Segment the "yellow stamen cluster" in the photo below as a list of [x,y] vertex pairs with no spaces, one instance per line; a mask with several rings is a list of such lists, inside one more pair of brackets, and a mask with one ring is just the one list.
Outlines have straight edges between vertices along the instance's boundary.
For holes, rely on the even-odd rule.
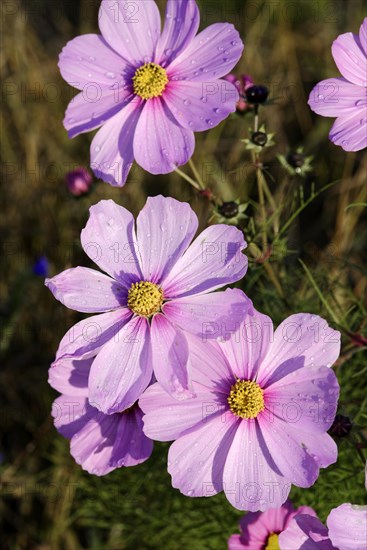
[[140,316],[149,317],[156,313],[160,310],[163,303],[163,290],[155,283],[144,281],[132,284],[128,293],[128,306],[132,312]]
[[232,385],[228,400],[229,406],[232,413],[242,418],[252,419],[257,417],[260,412],[264,410],[265,406],[264,403],[263,390],[255,381],[247,381],[238,379],[236,383]]
[[133,83],[134,93],[145,100],[161,96],[166,87],[166,86],[169,81],[167,75],[166,70],[159,65],[151,62],[144,65],[137,69],[133,78]]
[[280,548],[278,540],[278,534],[273,533],[268,537],[267,542],[267,544],[265,548],[265,550],[280,550]]

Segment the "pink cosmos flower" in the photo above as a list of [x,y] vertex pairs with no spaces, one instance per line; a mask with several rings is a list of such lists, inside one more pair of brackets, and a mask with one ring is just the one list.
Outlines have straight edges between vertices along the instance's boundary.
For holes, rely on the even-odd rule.
[[130,2],[119,0],[102,0],[99,15],[100,35],[90,34],[79,36],[67,44],[60,55],[59,67],[64,80],[81,91],[69,104],[63,121],[70,137],[101,127],[91,143],[91,165],[96,175],[113,185],[123,186],[134,160],[142,167],[153,174],[167,173],[186,163],[193,154],[195,141],[193,132],[207,130],[217,125],[236,109],[238,93],[234,85],[220,79],[236,65],[243,51],[243,43],[233,25],[222,23],[211,25],[196,36],[200,20],[198,7],[194,0],[168,0],[164,27],[162,33],[160,13],[154,0],[137,0]]
[[242,232],[232,226],[218,224],[207,228],[190,244],[198,228],[197,217],[188,204],[159,196],[149,199],[137,218],[136,233],[132,214],[111,200],[103,201],[91,207],[89,220],[81,235],[81,241],[85,252],[107,275],[88,268],[80,267],[68,269],[45,283],[59,301],[76,311],[101,314],[84,320],[71,328],[61,341],[55,361],[69,357],[84,359],[94,357],[89,378],[89,401],[105,414],[119,412],[134,404],[151,380],[153,372],[163,387],[178,399],[192,396],[189,353],[190,335],[214,339],[223,331],[235,330],[236,324],[246,314],[248,302],[240,290],[212,291],[243,278],[247,269],[247,258],[241,252],[246,246]]
[[[228,550],[241,550],[245,549],[258,550],[275,550],[279,548],[278,538],[280,533],[286,529],[293,518],[300,514],[308,514],[314,516],[316,515],[313,509],[306,506],[302,506],[295,510],[289,500],[279,508],[267,510],[266,512],[249,512],[241,519],[240,523],[241,535],[236,534],[232,535],[228,541]],[[296,550],[290,548],[287,550]]]
[[238,332],[222,343],[196,341],[191,346],[191,370],[195,397],[183,403],[173,399],[157,384],[150,386],[138,402],[144,413],[144,433],[153,440],[165,441],[174,440],[168,454],[168,470],[172,477],[172,485],[188,496],[210,496],[223,490],[233,506],[242,510],[258,511],[281,506],[288,496],[292,483],[301,487],[309,487],[317,480],[320,467],[325,467],[337,460],[337,446],[327,432],[335,416],[339,387],[335,374],[329,367],[337,359],[340,349],[340,333],[331,329],[322,318],[308,314],[291,315],[273,333],[273,326],[270,318],[251,309]]
[[113,470],[125,466],[132,466],[142,463],[150,457],[153,447],[153,442],[144,435],[142,428],[142,413],[137,404],[127,410],[111,415],[105,415],[99,411],[88,402],[88,376],[93,359],[77,360],[67,358],[50,367],[49,374],[49,383],[53,388],[62,393],[54,402],[52,412],[56,428],[65,437],[71,440],[70,445],[71,453],[77,463],[90,473],[101,476],[107,474]]
[[323,116],[338,117],[331,129],[329,136],[332,142],[340,146],[347,151],[357,151],[367,147],[367,18],[365,18],[360,28],[358,36],[350,32],[341,35],[333,42],[332,51],[334,60],[343,77],[326,79],[317,84],[310,94],[308,103],[313,111]]
[[327,519],[327,529],[317,517],[310,517],[310,515],[303,515],[295,517],[284,532],[279,535],[279,545],[281,550],[291,550],[295,549],[306,550],[367,550],[367,506],[359,506],[346,503],[332,510]]

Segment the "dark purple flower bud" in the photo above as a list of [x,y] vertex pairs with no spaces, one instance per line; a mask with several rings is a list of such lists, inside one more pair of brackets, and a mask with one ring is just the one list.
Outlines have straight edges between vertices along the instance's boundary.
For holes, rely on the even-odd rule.
[[256,145],[263,147],[267,143],[268,139],[267,134],[263,132],[259,131],[255,132],[253,132],[251,136],[251,142],[255,144]]
[[290,166],[294,168],[301,168],[303,165],[305,161],[305,155],[301,153],[295,152],[288,154],[286,159]]
[[218,211],[223,217],[229,219],[234,217],[238,215],[239,209],[239,207],[237,203],[233,201],[229,202],[224,202],[220,207],[219,205]]
[[329,431],[330,434],[334,436],[341,437],[345,437],[349,434],[351,430],[353,425],[350,419],[346,416],[339,414],[335,416],[335,418],[333,423]]
[[264,103],[267,99],[269,94],[269,90],[265,86],[259,85],[254,85],[249,87],[245,90],[245,94],[248,102],[255,105]]
[[66,182],[70,193],[75,196],[79,196],[87,193],[90,189],[93,180],[91,175],[89,171],[82,167],[80,167],[73,170],[66,175]]

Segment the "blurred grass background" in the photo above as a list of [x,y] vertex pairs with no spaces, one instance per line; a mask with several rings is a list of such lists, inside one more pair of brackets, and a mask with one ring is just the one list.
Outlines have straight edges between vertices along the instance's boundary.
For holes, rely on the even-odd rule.
[[[89,195],[76,199],[69,194],[63,177],[70,168],[89,164],[90,133],[70,141],[62,125],[65,107],[75,92],[59,77],[57,56],[66,42],[79,34],[97,31],[98,0],[8,0],[1,5],[2,26],[1,51],[2,102],[1,115],[2,216],[1,294],[0,447],[0,524],[2,549],[72,550],[87,549],[225,549],[227,536],[236,531],[241,513],[231,508],[222,494],[209,499],[189,499],[171,488],[166,468],[167,445],[156,444],[153,458],[139,467],[116,471],[101,479],[85,474],[69,455],[68,442],[56,433],[49,412],[55,393],[47,386],[47,370],[62,334],[81,317],[57,303],[43,285],[43,279],[31,273],[35,258],[45,254],[50,262],[50,276],[74,265],[90,265],[79,244],[79,234],[87,219],[89,206],[103,198],[111,198],[137,214],[148,196],[160,193],[191,202],[204,228],[211,214],[207,198],[198,195],[176,174],[156,178],[136,168],[122,190],[97,181]],[[331,43],[340,32],[357,31],[364,15],[362,0],[277,2],[241,0],[201,0],[202,28],[217,21],[234,22],[245,43],[245,52],[235,72],[250,74],[256,82],[268,85],[273,103],[260,112],[268,131],[275,132],[276,146],[265,155],[269,186],[278,205],[282,205],[281,218],[282,225],[308,198],[310,203],[288,228],[281,252],[269,258],[283,291],[277,293],[262,263],[253,260],[241,287],[249,294],[258,308],[272,316],[276,324],[292,312],[307,311],[322,315],[343,333],[342,354],[336,369],[342,389],[339,412],[350,417],[354,425],[349,437],[336,439],[340,450],[338,463],[322,473],[316,485],[308,490],[292,489],[293,503],[312,505],[324,520],[331,508],[347,501],[362,504],[365,497],[363,467],[366,454],[366,349],[363,345],[366,321],[366,215],[363,207],[349,205],[366,201],[366,157],[363,152],[347,154],[326,139],[333,120],[316,116],[307,107],[308,93],[319,80],[339,75],[331,56]],[[257,222],[255,171],[240,139],[245,138],[252,120],[235,115],[210,132],[198,134],[194,160],[206,184],[222,199],[250,201],[249,212]],[[289,177],[275,160],[276,153],[285,154],[301,145],[314,159],[314,171],[307,178]],[[311,200],[312,185],[318,190],[333,180],[337,183]],[[298,257],[309,267],[312,279],[298,261]],[[248,238],[261,243],[256,231]]]

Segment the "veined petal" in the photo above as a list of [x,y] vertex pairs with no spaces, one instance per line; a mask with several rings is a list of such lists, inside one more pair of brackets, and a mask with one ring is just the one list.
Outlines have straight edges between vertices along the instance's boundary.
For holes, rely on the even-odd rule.
[[96,176],[100,178],[114,186],[124,186],[134,160],[133,142],[135,134],[143,108],[143,104],[140,99],[130,95],[126,102],[112,118],[106,122],[93,139],[90,150],[91,158],[91,166]]
[[186,163],[191,157],[194,151],[195,140],[193,132],[180,126],[162,99],[159,97],[146,101],[137,126],[134,138],[133,148],[136,161],[139,165],[147,171],[153,174],[164,174],[174,171],[177,167]]
[[71,327],[64,336],[60,342],[55,361],[58,361],[63,358],[70,357],[77,359],[87,359],[95,356],[103,346],[106,343],[117,335],[122,328],[132,318],[132,312],[127,308],[122,308],[115,311],[93,316],[83,320]]
[[127,299],[127,294],[125,289],[117,282],[106,275],[89,268],[79,267],[69,269],[50,279],[46,279],[45,284],[53,294],[55,298],[67,307],[80,312],[91,313],[104,312],[116,309],[126,305]]
[[142,317],[135,317],[116,334],[117,335],[103,346],[92,364],[89,379],[89,402],[105,414],[110,414],[120,412],[130,407],[135,403],[151,381],[152,375],[152,367],[150,355],[150,348],[149,325],[146,319]]
[[281,323],[274,333],[274,341],[271,345],[260,369],[258,381],[262,387],[266,387],[304,367],[321,366],[331,367],[339,356],[340,350],[340,333],[330,327],[326,321],[318,316],[305,313],[298,313],[290,316]]
[[351,82],[360,86],[367,86],[367,58],[366,53],[358,46],[359,38],[350,32],[339,35],[338,38],[333,42],[332,49],[332,54],[335,62],[343,77]]
[[67,357],[53,363],[48,371],[49,375],[48,381],[51,387],[63,394],[71,396],[79,396],[84,398],[88,398],[88,380],[90,368],[94,358],[83,360],[76,359],[71,357]]
[[170,447],[168,455],[168,471],[172,477],[172,486],[179,489],[181,493],[190,496],[211,496],[223,490],[223,471],[225,460],[233,440],[238,424],[234,419],[228,416],[224,418],[219,414],[215,416],[211,417],[208,423],[179,438]]
[[169,298],[188,296],[214,290],[223,286],[234,282],[242,278],[247,270],[247,257],[241,252],[247,245],[240,230],[232,226],[219,224],[207,228],[198,236],[172,270],[165,282],[165,295]]
[[169,273],[173,266],[186,250],[197,231],[198,223],[197,217],[189,205],[168,197],[157,196],[148,198],[146,204],[139,214],[137,220],[137,236],[141,259],[141,266],[144,279],[161,284]]
[[160,13],[156,4],[153,0],[136,0],[133,2],[128,2],[112,0],[102,0],[99,15],[99,26],[103,37],[110,46],[129,62],[136,67],[154,60],[156,44],[160,35],[161,25]]
[[200,13],[195,0],[168,0],[166,5],[165,22],[162,33],[157,43],[156,54],[156,62],[164,67],[177,57],[190,43],[198,31],[200,20]]
[[354,113],[358,110],[362,110],[363,105],[366,109],[367,99],[367,90],[361,87],[351,83],[342,78],[331,78],[322,81],[317,84],[311,92],[308,103],[313,111],[323,116],[345,117]]
[[279,534],[279,544],[281,549],[294,548],[302,548],[302,550],[335,550],[328,537],[328,532],[326,528],[317,517],[313,517],[307,514],[299,514],[293,518],[290,524],[284,531]]
[[196,397],[188,400],[180,401],[172,397],[158,384],[154,384],[145,391],[139,400],[139,405],[142,409],[144,413],[143,421],[144,423],[144,431],[148,437],[154,440],[163,441],[169,441],[177,439],[181,436],[189,431],[195,426],[199,427],[201,422],[204,424],[210,420],[211,413],[206,417],[203,403],[212,403],[213,395],[209,392],[203,393]]
[[330,140],[336,145],[340,146],[346,151],[358,151],[367,148],[367,103],[363,104],[352,115],[346,116],[342,116],[336,119],[330,131],[329,136]]
[[241,290],[237,289],[228,289],[225,291],[174,299],[164,304],[163,311],[170,321],[174,323],[184,330],[189,332],[201,338],[205,341],[209,339],[229,339],[231,335],[237,332],[241,323],[245,317],[252,304]]
[[201,82],[205,82],[222,77],[229,73],[240,59],[244,46],[239,34],[232,24],[226,23],[216,23],[206,28],[195,37],[184,51],[169,65],[168,70],[169,74],[173,80],[195,80]]
[[336,548],[347,550],[367,550],[367,506],[361,506],[345,503],[331,511],[327,519],[327,524],[329,531],[328,535],[331,541]]
[[179,123],[185,128],[195,131],[204,131],[216,126],[226,118],[232,112],[236,111],[236,103],[239,97],[236,87],[227,81],[223,80],[213,80],[204,82],[174,81],[169,83],[164,93],[163,97],[169,108]]
[[272,459],[272,455],[265,443],[258,422],[251,420],[240,420],[236,434],[226,458],[223,476],[224,490],[229,501],[235,508],[255,512],[259,510],[264,511],[271,507],[281,506],[289,494],[290,486],[275,465]]
[[134,217],[128,210],[111,200],[102,200],[90,208],[90,218],[81,233],[81,243],[86,254],[104,271],[118,281],[127,289],[135,282],[143,278],[139,264],[137,242],[134,225]]
[[151,326],[152,360],[154,373],[157,380],[164,390],[177,399],[186,399],[193,396],[190,374],[189,347],[184,333],[169,322],[163,314],[158,314],[153,317]]
[[111,90],[103,88],[97,83],[92,83],[84,87],[83,91],[75,96],[70,102],[66,110],[63,123],[70,139],[78,135],[98,128],[111,120],[130,102],[131,96],[131,92],[122,86],[115,90]]
[[129,66],[126,61],[113,50],[109,46],[102,36],[95,34],[86,34],[77,37],[67,43],[60,54],[58,64],[62,77],[72,86],[80,90],[86,89],[90,83],[98,83],[102,88],[110,89],[117,84],[122,85],[131,80],[131,71],[133,67]]

